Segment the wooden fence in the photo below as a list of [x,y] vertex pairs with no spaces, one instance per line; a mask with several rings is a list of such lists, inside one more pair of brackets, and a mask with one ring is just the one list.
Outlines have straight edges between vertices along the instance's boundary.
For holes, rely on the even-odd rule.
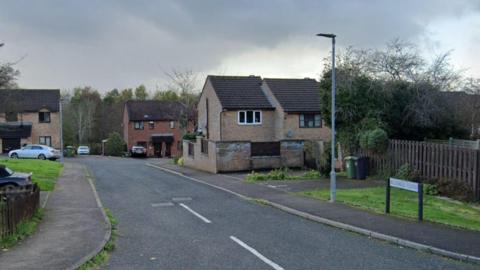
[[16,232],[17,226],[23,221],[32,217],[36,212],[39,206],[40,200],[40,192],[38,187],[35,184],[33,187],[18,191],[0,192],[0,239],[12,234]]
[[466,183],[471,187],[475,194],[476,199],[480,200],[480,169],[479,165],[480,159],[480,151],[478,150],[460,147],[452,145],[442,144],[427,142],[396,140],[390,140],[387,153],[383,155],[375,155],[363,153],[360,154],[369,157],[369,168],[374,172],[390,170],[398,170],[403,164],[408,163],[411,167],[419,172],[422,177],[432,179],[447,179],[453,181],[461,181]]

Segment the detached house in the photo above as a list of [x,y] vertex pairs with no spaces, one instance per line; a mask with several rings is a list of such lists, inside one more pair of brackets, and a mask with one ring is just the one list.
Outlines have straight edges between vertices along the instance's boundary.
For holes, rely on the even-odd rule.
[[207,76],[197,108],[198,114],[198,131],[203,135],[198,137],[196,142],[184,142],[184,165],[213,172],[249,170],[254,169],[286,167],[303,167],[303,146],[305,140],[328,140],[330,132],[323,124],[320,111],[319,83],[312,79],[262,79],[256,76]]
[[60,90],[35,90],[14,89],[10,90],[0,90],[0,148],[3,154],[11,150],[20,148],[23,144],[41,144],[50,146],[56,148],[60,148],[60,118],[59,114],[60,104]]
[[[176,156],[181,153],[181,144],[183,131],[180,125],[180,120],[184,116],[186,109],[181,103],[177,102],[146,100],[142,101],[137,100],[133,101],[128,101],[125,103],[123,120],[123,136],[129,150],[134,146],[138,145],[143,146],[147,149],[147,156],[166,157]],[[189,120],[188,130],[192,131],[193,123]]]

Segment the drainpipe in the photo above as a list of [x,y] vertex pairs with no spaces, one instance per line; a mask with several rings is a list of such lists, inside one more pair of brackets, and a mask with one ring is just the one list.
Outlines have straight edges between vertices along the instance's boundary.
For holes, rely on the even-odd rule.
[[222,119],[223,111],[221,111],[219,115],[220,129],[219,127],[220,131],[220,141],[221,141],[223,140],[222,135]]

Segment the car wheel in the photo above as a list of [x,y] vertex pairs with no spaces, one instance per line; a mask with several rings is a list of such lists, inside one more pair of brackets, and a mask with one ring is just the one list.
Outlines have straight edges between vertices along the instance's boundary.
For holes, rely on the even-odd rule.
[[6,184],[8,185],[5,185],[1,187],[0,188],[1,191],[6,191],[6,192],[14,190],[16,187],[17,186],[10,184]]
[[11,158],[16,159],[18,159],[18,154],[16,153],[12,153],[11,156]]
[[45,160],[46,160],[46,156],[44,154],[40,154],[38,157],[38,159]]

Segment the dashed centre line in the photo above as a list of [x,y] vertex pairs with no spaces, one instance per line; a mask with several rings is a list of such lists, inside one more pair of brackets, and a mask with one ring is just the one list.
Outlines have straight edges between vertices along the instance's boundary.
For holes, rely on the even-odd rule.
[[253,248],[249,246],[245,243],[239,239],[234,236],[230,236],[231,241],[232,240],[250,252],[261,260],[265,263],[272,267],[273,269],[278,270],[284,270],[284,268],[280,266],[263,255]]
[[211,223],[211,221],[203,216],[196,212],[186,205],[182,203],[178,204],[194,215],[206,223]]

